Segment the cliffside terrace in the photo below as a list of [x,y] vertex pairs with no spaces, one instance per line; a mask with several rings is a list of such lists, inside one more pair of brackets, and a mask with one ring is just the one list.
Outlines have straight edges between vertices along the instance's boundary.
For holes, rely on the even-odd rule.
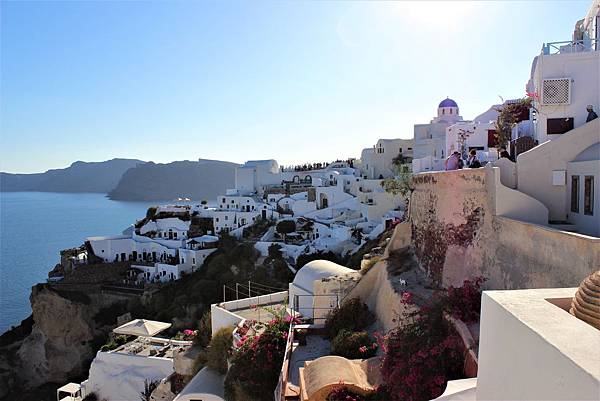
[[176,353],[191,347],[192,341],[184,341],[155,337],[138,337],[133,340],[115,349],[108,352],[147,357],[159,357],[172,359]]

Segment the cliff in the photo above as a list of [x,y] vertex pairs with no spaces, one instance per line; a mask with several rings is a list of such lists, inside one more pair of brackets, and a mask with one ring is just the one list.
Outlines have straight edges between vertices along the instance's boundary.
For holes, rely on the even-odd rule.
[[108,332],[114,327],[114,320],[130,296],[103,292],[99,286],[62,286],[39,284],[32,289],[30,299],[32,310],[32,316],[23,322],[17,329],[6,333],[0,337],[0,398],[11,394],[10,398],[24,390],[24,399],[33,399],[34,395],[30,392],[39,386],[48,383],[63,383],[74,378],[86,376],[89,364],[95,355],[96,350],[104,341]]
[[143,161],[134,159],[113,159],[108,161],[98,162],[88,162],[76,161],[66,168],[49,170],[43,173],[27,174],[0,173],[0,191],[8,192],[23,191],[60,192],[93,192],[106,193],[115,187],[125,172],[130,169],[144,163]]
[[234,163],[211,160],[201,160],[199,161],[179,161],[166,164],[157,164],[150,162],[136,167],[126,172],[113,190],[109,192],[109,197],[114,200],[141,201],[164,200],[171,200],[178,197],[187,197],[195,200],[214,199],[219,195],[224,194],[228,188],[234,187],[235,181],[235,169],[238,165]]

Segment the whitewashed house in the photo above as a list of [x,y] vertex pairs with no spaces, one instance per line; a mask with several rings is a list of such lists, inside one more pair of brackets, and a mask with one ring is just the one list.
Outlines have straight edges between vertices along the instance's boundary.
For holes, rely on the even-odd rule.
[[413,156],[413,147],[414,139],[401,139],[379,139],[375,145],[371,148],[363,149],[360,160],[360,176],[366,179],[391,178],[395,175],[393,164],[394,159],[401,154],[406,157],[412,160]]
[[[492,161],[497,159],[497,152],[494,147],[495,143],[494,135],[496,129],[496,125],[494,121],[486,122],[476,122],[464,121],[453,124],[446,129],[446,156],[456,151],[462,154],[465,160],[471,150],[476,150],[478,158],[481,162],[488,161]],[[490,154],[490,147],[492,151]]]
[[169,218],[156,219],[156,221],[149,221],[140,228],[140,234],[162,239],[175,240],[182,240],[187,238],[190,222],[182,220],[176,217],[171,217]]
[[575,23],[573,37],[562,42],[545,43],[540,54],[533,59],[530,78],[527,84],[527,91],[533,99],[533,105],[537,111],[535,129],[535,137],[540,144],[546,141],[555,139],[566,132],[585,124],[588,113],[586,107],[591,104],[598,114],[600,107],[600,47],[598,41],[600,34],[600,4],[599,0],[594,0],[585,17]]

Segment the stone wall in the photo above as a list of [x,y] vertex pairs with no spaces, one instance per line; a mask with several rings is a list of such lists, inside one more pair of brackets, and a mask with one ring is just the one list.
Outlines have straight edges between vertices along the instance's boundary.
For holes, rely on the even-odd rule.
[[509,207],[505,204],[496,205],[506,199],[495,195],[510,189],[503,186],[499,192],[498,168],[484,168],[448,172],[422,173],[415,176],[415,188],[411,200],[410,220],[412,229],[412,244],[421,267],[439,286],[461,285],[464,279],[482,276],[488,278],[485,287],[489,289],[508,289],[577,286],[584,277],[600,266],[600,239],[556,230],[544,226],[499,215],[498,210],[528,210],[522,208],[531,207],[532,212],[523,214],[523,218],[540,219],[544,214],[539,204],[522,194],[510,200],[517,202]]

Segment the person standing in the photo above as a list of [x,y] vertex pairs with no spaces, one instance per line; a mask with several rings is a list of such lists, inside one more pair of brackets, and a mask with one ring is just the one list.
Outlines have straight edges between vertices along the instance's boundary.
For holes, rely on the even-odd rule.
[[598,116],[596,112],[594,110],[592,105],[588,105],[587,107],[588,115],[586,119],[586,123],[598,118]]
[[459,169],[460,167],[459,162],[460,164],[460,155],[459,153],[455,151],[446,159],[445,163],[445,167],[446,171],[450,171]]
[[505,147],[501,147],[500,152],[500,158],[506,158],[510,160],[511,161],[515,162],[515,161],[509,153]]
[[466,163],[468,168],[478,168],[482,166],[480,161],[478,160],[475,149],[473,149],[469,152],[469,156]]

